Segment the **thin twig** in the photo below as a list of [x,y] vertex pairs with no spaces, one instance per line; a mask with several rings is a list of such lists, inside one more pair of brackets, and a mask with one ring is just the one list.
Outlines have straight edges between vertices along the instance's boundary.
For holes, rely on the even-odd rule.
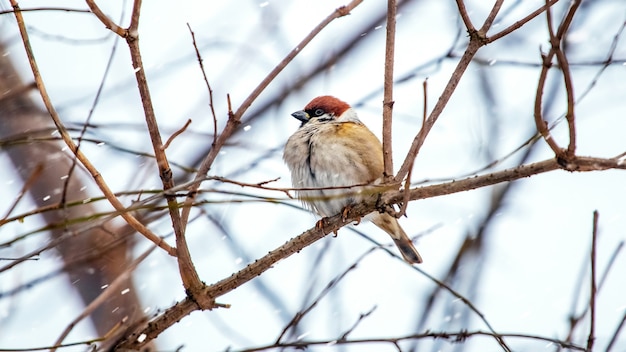
[[395,215],[396,218],[399,218],[403,216],[406,216],[406,209],[408,208],[409,200],[409,194],[408,190],[410,190],[412,174],[413,164],[411,164],[406,178],[405,180],[403,189],[405,194],[405,198],[404,200],[401,204],[399,211]]
[[131,21],[128,30],[128,35],[137,38],[138,36],[139,19],[141,11],[142,0],[134,0],[133,7],[131,15]]
[[[548,0],[546,0],[546,11],[548,31],[550,38],[551,49],[548,54],[542,55],[543,63],[536,94],[534,115],[537,128],[555,154],[557,158],[561,158],[564,163],[568,166],[568,159],[572,158],[575,154],[576,144],[576,134],[574,109],[575,103],[572,79],[568,61],[561,47],[561,43],[572,22],[574,15],[580,4],[580,1],[573,2],[555,34],[553,27],[551,10]],[[551,135],[547,124],[542,115],[542,101],[543,91],[546,81],[548,71],[552,65],[552,58],[556,55],[558,64],[563,74],[563,79],[567,94],[567,111],[565,117],[568,121],[569,137],[569,143],[566,151],[558,145]]]
[[350,328],[344,332],[338,340],[347,340],[348,336],[355,330],[364,319],[368,317],[378,308],[375,304],[370,310],[364,313],[360,313],[358,318]]
[[398,347],[398,342],[427,338],[448,340],[451,343],[457,343],[476,336],[487,336],[503,338],[516,338],[541,341],[557,345],[570,350],[581,351],[586,351],[584,347],[575,344],[569,343],[553,338],[544,336],[527,334],[511,333],[496,334],[491,332],[477,330],[479,331],[437,332],[430,331],[423,333],[392,337],[352,339],[340,340],[341,339],[325,340],[302,340],[290,343],[286,343],[267,345],[237,350],[237,352],[252,352],[276,350],[276,349],[303,350],[315,346],[348,345],[357,345],[361,344],[370,346],[374,343],[385,343],[395,345],[399,352],[403,350]]
[[617,341],[619,336],[620,332],[625,325],[626,327],[626,314],[625,312],[622,318],[622,319],[616,328],[616,329],[612,336],[610,341],[607,346],[605,352],[610,352]]
[[215,147],[217,142],[217,118],[216,113],[214,108],[213,97],[213,92],[207,77],[204,67],[202,58],[196,42],[195,34],[187,22],[187,26],[190,32],[192,38],[192,42],[197,58],[209,95],[209,105],[211,112],[213,120],[213,140],[212,147]]
[[49,350],[55,348],[61,348],[78,346],[82,346],[83,348],[88,347],[93,347],[92,345],[105,339],[103,338],[98,338],[76,342],[55,346],[41,346],[24,348],[20,348],[4,349],[0,350],[2,352],[25,352],[44,351]]
[[[233,184],[238,185],[242,187],[249,187],[261,189],[266,190],[283,192],[288,198],[293,198],[289,192],[289,191],[294,190],[301,190],[303,189],[291,188],[285,188],[269,187],[264,185],[275,180],[266,181],[258,183],[249,183],[238,181],[232,180],[219,176],[210,176],[203,179],[206,180],[216,180],[221,182]],[[320,188],[312,188],[317,190]],[[343,186],[342,189],[346,189]]]
[[558,41],[556,53],[558,63],[563,75],[564,83],[567,95],[567,111],[565,116],[568,123],[569,135],[569,142],[567,150],[568,157],[571,157],[575,155],[576,145],[576,136],[575,113],[574,108],[575,104],[573,83],[568,61],[565,53],[562,49],[560,42],[564,39],[568,29],[571,25],[574,16],[581,3],[580,0],[570,2],[570,7],[564,19],[561,24],[557,34],[558,36]]
[[44,168],[42,163],[38,163],[33,169],[30,175],[27,180],[23,184],[21,189],[14,201],[9,207],[4,217],[0,219],[0,226],[9,221],[6,221],[10,215],[17,206],[27,192],[33,185],[36,181],[42,174]]
[[331,280],[329,282],[319,293],[306,308],[299,310],[283,329],[281,333],[276,340],[275,343],[280,343],[282,339],[285,335],[289,329],[294,329],[306,314],[313,310],[322,299],[328,294],[346,277],[348,273],[357,268],[357,264],[364,258],[361,256],[351,265],[341,273]]
[[93,0],[85,0],[90,9],[93,14],[104,24],[107,29],[109,29],[124,39],[127,35],[127,31],[123,28],[119,26],[107,16],[103,13]]
[[499,12],[504,1],[505,0],[496,0],[496,1],[489,14],[481,27],[478,31],[482,33],[482,34],[486,36],[487,31],[490,29],[495,19],[495,18]]
[[575,114],[574,109],[575,104],[573,84],[571,74],[569,67],[569,63],[563,50],[562,49],[561,44],[573,20],[574,15],[582,2],[579,0],[572,2],[566,15],[559,27],[556,36],[554,34],[550,28],[550,41],[556,56],[559,67],[563,74],[564,83],[567,95],[567,111],[565,117],[568,123],[569,135],[569,144],[567,150],[567,157],[575,156],[576,142]]
[[587,343],[587,351],[592,352],[595,339],[596,309],[596,296],[597,292],[596,279],[596,259],[597,247],[598,225],[599,214],[597,210],[593,214],[593,219],[592,242],[590,258],[591,268],[590,300],[589,304],[590,308],[590,328]]
[[[544,90],[546,83],[548,72],[551,66],[554,52],[552,47],[548,54],[542,55],[542,69],[540,73],[535,99],[534,110],[534,120],[537,130],[542,136],[557,157],[562,158],[563,154],[562,148],[556,143],[551,134],[547,123],[543,117],[543,102],[542,104]],[[553,33],[552,18],[549,6],[546,11],[548,29],[549,33]]]
[[463,0],[456,0],[457,6],[461,17],[468,32],[472,32],[476,31],[476,30],[472,23],[466,8]]
[[[22,12],[26,12],[49,11],[59,11],[63,12],[84,13],[92,13],[90,10],[86,9],[74,9],[62,7],[38,7],[34,8],[21,8],[20,11]],[[12,13],[16,10],[0,10],[0,15],[8,14]]]
[[[423,106],[422,127],[426,123],[428,107],[427,106],[427,78],[423,82]],[[415,159],[414,158],[408,169],[407,176],[405,180],[404,190],[409,190],[410,188],[412,176],[412,172]],[[405,198],[397,215],[398,218],[406,214],[406,210],[408,206],[409,200],[409,192],[405,192]]]
[[[584,277],[586,274],[586,267],[587,263],[585,261],[585,266],[581,270],[580,276],[577,282],[574,296],[572,302],[571,312],[568,319],[570,325],[567,337],[565,340],[569,342],[573,339],[576,327],[586,316],[590,309],[590,305],[585,305],[583,311],[576,315],[576,309],[579,299],[580,293],[583,291],[579,288],[583,286]],[[606,267],[603,271],[597,284],[596,294],[601,291],[608,276],[624,246],[624,241],[621,241],[616,247],[609,258]]]
[[393,76],[395,53],[394,55],[395,45],[396,17],[397,5],[396,0],[387,0],[387,14],[386,37],[384,73],[383,122],[382,142],[384,167],[383,176],[385,181],[390,181],[393,177],[393,165],[392,142],[392,127],[393,107],[394,103],[393,98]]
[[518,21],[501,31],[495,34],[488,37],[488,42],[493,42],[507,35],[520,28],[527,23],[542,13],[548,8],[560,1],[558,0],[551,0],[547,2],[547,3]]
[[428,78],[425,78],[423,82],[423,108],[422,125],[424,125],[428,116]]
[[176,131],[168,138],[166,142],[162,147],[163,150],[166,150],[175,138],[184,132],[192,122],[191,118],[190,120],[189,118],[182,128]]

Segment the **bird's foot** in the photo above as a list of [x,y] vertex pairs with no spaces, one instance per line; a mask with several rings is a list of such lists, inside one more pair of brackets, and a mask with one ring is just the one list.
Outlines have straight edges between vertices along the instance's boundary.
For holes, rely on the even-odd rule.
[[[323,234],[324,230],[324,226],[325,228],[328,224],[328,218],[326,217],[324,217],[322,218],[316,222],[315,228],[322,232]],[[335,230],[333,231],[335,238],[337,235],[337,230]]]
[[322,218],[316,222],[315,228],[321,231],[323,231],[324,226],[327,224],[327,219],[328,218],[324,217]]
[[[342,222],[346,222],[347,219],[350,211],[351,211],[352,207],[351,205],[347,205],[342,211]],[[361,220],[361,217],[358,217],[355,221],[354,225],[356,225],[360,224]]]

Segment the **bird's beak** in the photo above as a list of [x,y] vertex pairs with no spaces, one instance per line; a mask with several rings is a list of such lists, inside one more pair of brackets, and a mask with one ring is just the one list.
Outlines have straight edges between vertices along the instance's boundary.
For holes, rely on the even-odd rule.
[[304,124],[308,122],[310,118],[309,114],[302,110],[298,111],[297,111],[291,114],[293,117],[299,120]]

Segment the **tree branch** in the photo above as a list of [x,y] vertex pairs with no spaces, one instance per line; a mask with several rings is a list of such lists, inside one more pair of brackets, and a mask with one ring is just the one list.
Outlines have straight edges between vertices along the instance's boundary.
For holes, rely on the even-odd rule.
[[[138,30],[141,7],[141,0],[135,0],[131,17],[131,22],[126,39],[128,44],[143,107],[146,123],[151,140],[164,191],[171,189],[175,186],[172,172],[165,152],[153,106],[140,50],[139,45]],[[187,294],[196,297],[204,285],[200,279],[192,260],[185,236],[185,229],[179,209],[179,205],[175,195],[171,195],[166,192],[165,196],[176,240],[176,253],[180,276]],[[206,309],[213,307],[213,302],[207,301],[200,301],[201,297],[196,299],[201,308]]]
[[383,176],[385,180],[391,180],[393,176],[392,134],[393,100],[393,77],[395,53],[394,54],[395,44],[396,18],[396,13],[397,7],[396,0],[388,0],[387,15],[386,38],[384,73],[384,87],[383,110],[383,131],[382,135],[383,155],[384,167]]
[[592,243],[590,257],[591,274],[590,281],[590,302],[589,300],[590,322],[589,333],[587,341],[587,351],[593,351],[593,349],[595,338],[596,312],[596,298],[597,292],[596,269],[598,226],[599,213],[596,209],[593,214]]
[[[377,209],[377,203],[362,203],[351,207],[347,214],[339,214],[326,219],[320,226],[316,226],[296,237],[270,252],[231,276],[206,287],[203,293],[213,300],[232,291],[270,269],[279,261],[299,252],[306,247],[329,234],[337,231],[342,227],[358,220]],[[461,180],[435,185],[421,187],[410,190],[409,200],[423,199],[471,190],[504,182],[508,182],[563,168],[555,158],[536,163],[524,165],[494,173],[466,178]],[[162,314],[150,322],[141,326],[117,346],[122,348],[137,349],[158,335],[170,326],[197,309],[196,303],[187,298],[168,309]],[[618,159],[603,159],[588,157],[576,157],[571,161],[577,165],[576,171],[590,171],[612,169],[626,169],[626,165]],[[404,191],[392,191],[382,195],[378,204],[397,204],[405,199]],[[136,340],[140,335],[144,339],[140,341]]]
[[107,29],[109,29],[124,39],[128,35],[127,30],[119,26],[111,19],[103,13],[93,0],[85,0],[92,13],[104,24]]

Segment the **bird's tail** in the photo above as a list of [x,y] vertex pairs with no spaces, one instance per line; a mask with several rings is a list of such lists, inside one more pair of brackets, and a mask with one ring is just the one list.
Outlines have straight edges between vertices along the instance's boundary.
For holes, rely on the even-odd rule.
[[412,264],[422,263],[423,261],[421,256],[414,246],[410,239],[398,223],[397,219],[386,213],[376,213],[371,217],[371,221],[390,235],[405,260]]

